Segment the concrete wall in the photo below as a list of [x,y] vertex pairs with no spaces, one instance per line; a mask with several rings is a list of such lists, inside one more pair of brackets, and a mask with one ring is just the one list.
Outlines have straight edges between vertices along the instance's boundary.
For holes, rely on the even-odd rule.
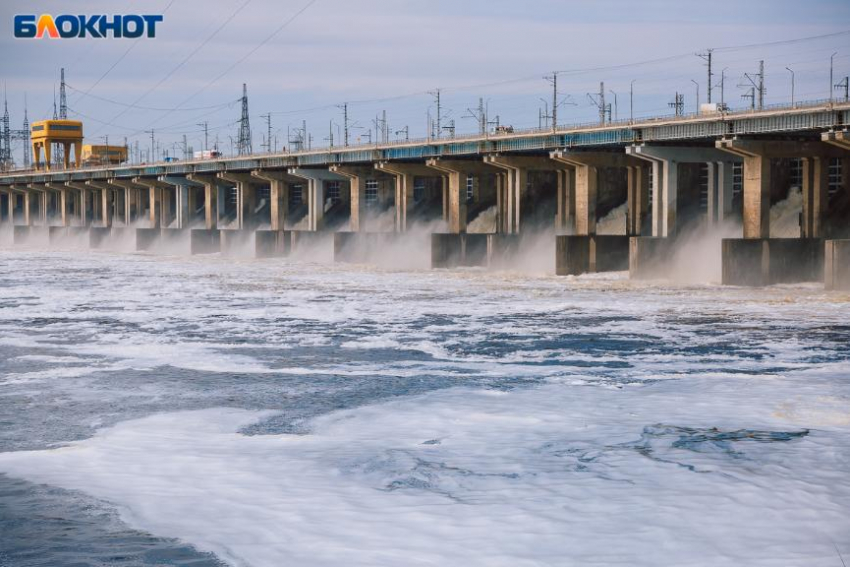
[[629,268],[629,237],[624,235],[592,235],[588,236],[568,235],[556,236],[556,275],[577,275],[588,273],[625,270]]
[[824,278],[825,288],[829,290],[835,290],[850,291],[850,240],[829,240],[825,242],[824,263]]
[[723,239],[722,244],[722,283],[728,285],[761,286],[781,283],[814,282],[824,281],[824,241],[820,239],[797,238],[777,239],[753,239]]

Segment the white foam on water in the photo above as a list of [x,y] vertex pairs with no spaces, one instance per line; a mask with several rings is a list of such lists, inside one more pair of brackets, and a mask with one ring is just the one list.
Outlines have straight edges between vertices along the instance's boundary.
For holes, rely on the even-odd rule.
[[468,223],[467,230],[468,233],[495,233],[497,228],[497,218],[498,210],[497,206],[494,205],[480,212],[473,220]]
[[800,237],[800,220],[799,216],[802,211],[802,193],[800,187],[795,186],[790,188],[787,197],[771,206],[770,213],[770,237],[775,238],[795,238]]
[[597,220],[596,233],[602,235],[626,235],[626,229],[627,203],[624,203],[612,209],[603,217]]
[[[836,564],[834,543],[845,544],[850,515],[847,389],[811,372],[792,377],[674,381],[619,389],[555,384],[508,392],[457,389],[330,414],[311,420],[309,435],[242,436],[238,429],[270,416],[271,412],[220,409],[157,415],[122,423],[63,449],[0,454],[0,471],[25,479],[83,491],[116,504],[130,526],[184,540],[240,566],[553,565],[639,565],[772,566]],[[734,441],[709,440],[714,427],[723,431],[754,430]],[[786,441],[765,441],[766,432],[800,432],[808,428],[809,435]],[[694,447],[678,445],[686,438]]]

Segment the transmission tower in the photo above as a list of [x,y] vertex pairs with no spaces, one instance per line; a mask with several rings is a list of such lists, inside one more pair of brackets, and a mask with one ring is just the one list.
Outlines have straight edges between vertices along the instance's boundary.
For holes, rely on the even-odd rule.
[[64,68],[60,68],[60,87],[59,110],[59,119],[65,120],[68,118],[67,113],[67,108],[66,89]]
[[674,108],[675,114],[677,116],[682,116],[684,112],[684,95],[677,92],[675,94],[674,101],[667,104],[669,107]]
[[252,144],[249,117],[247,87],[243,82],[242,111],[240,121],[239,133],[237,147],[237,151],[238,155],[250,155],[252,152]]
[[2,131],[0,131],[0,165],[4,170],[10,168],[12,164],[11,149],[11,141],[10,120],[4,88],[4,112],[2,120]]
[[22,163],[25,168],[29,168],[31,164],[30,125],[29,123],[27,109],[26,95],[25,94],[24,109],[24,117],[22,129],[18,130],[11,130],[10,135],[10,140],[15,140],[23,142],[22,147]]

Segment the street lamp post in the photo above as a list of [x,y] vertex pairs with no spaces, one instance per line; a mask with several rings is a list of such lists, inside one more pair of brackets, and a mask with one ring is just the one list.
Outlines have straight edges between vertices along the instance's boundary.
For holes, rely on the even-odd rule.
[[634,120],[634,116],[633,109],[634,111],[633,100],[633,86],[636,80],[632,80],[630,84],[630,120],[633,124]]
[[617,93],[612,90],[609,90],[614,97],[614,120],[617,121],[618,119],[618,100]]
[[549,113],[548,105],[548,101],[540,96],[539,100],[543,103],[544,107],[542,115],[540,115],[538,124],[538,128],[542,129],[544,119],[548,123],[551,117]]
[[792,108],[794,107],[795,103],[795,74],[793,70],[786,66],[786,70],[790,72],[791,76],[791,104]]
[[834,56],[839,52],[834,52],[830,57],[830,67],[829,90],[829,100],[831,104],[833,101],[833,88],[834,90],[833,81],[833,64]]
[[695,80],[691,79],[691,82],[695,84],[696,88],[696,95],[695,110],[698,115],[699,112],[699,105],[700,101],[699,94],[699,83]]

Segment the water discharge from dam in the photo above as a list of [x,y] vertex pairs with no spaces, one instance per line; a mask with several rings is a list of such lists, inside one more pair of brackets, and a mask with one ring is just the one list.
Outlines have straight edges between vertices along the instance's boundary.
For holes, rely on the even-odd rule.
[[[391,268],[302,260],[172,256],[76,250],[0,249],[0,498],[0,565],[28,565],[32,556],[57,565],[80,561],[101,565],[120,555],[132,564],[204,565],[400,565],[416,561],[448,565],[656,565],[666,563],[721,566],[835,562],[850,523],[850,473],[845,439],[849,431],[850,296],[806,285],[751,289],[657,281],[629,281],[623,273],[558,278],[534,266],[552,256],[543,236],[528,252],[529,268],[432,270],[402,266],[413,245],[386,257]],[[71,533],[76,547],[62,546]]]

